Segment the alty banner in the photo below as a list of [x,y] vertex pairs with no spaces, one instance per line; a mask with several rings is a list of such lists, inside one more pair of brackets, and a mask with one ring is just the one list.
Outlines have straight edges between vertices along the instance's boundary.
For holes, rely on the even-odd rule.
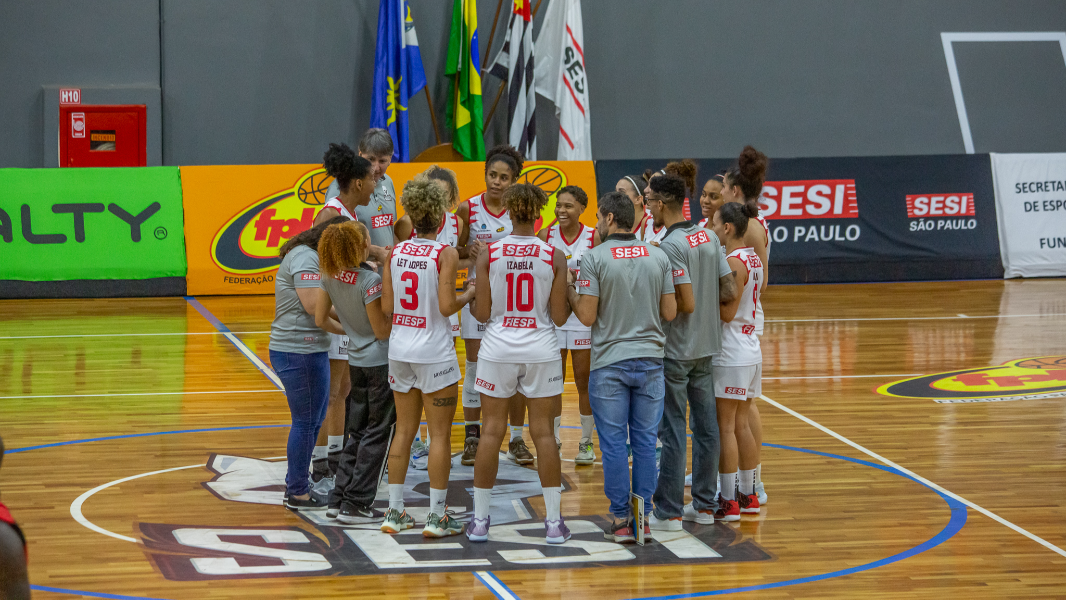
[[[760,214],[768,221],[770,230],[769,280],[776,283],[922,280],[1000,277],[1002,273],[996,229],[994,197],[988,154],[938,156],[770,159],[768,177],[760,198]],[[662,169],[667,160],[597,161],[597,177],[600,190],[612,190],[624,175],[637,176],[647,168]],[[732,160],[699,159],[698,187],[700,191],[708,179],[732,165]],[[691,200],[693,221],[703,218],[698,189]]]
[[[181,168],[184,202],[188,263],[188,294],[274,294],[274,273],[279,265],[278,250],[285,241],[310,227],[318,211],[326,200],[325,196],[331,180],[320,165],[259,165],[255,166],[197,166]],[[536,184],[549,193],[549,203],[542,213],[541,225],[547,225],[554,221],[555,193],[566,185],[582,186],[590,198],[590,205],[580,219],[587,224],[595,224],[596,179],[592,161],[527,162],[519,178],[520,182]],[[480,162],[439,163],[456,173],[460,189],[460,197],[464,200],[484,191],[484,164]],[[395,163],[387,169],[399,196],[406,181],[430,167],[431,163]],[[403,215],[402,207],[397,203],[398,218]]]
[[186,268],[182,215],[182,190],[178,167],[120,168],[0,169],[0,281],[48,282],[80,280],[139,280],[185,276]]
[[1000,243],[1005,277],[1041,277],[1066,275],[1066,154],[991,154],[991,160],[995,184]]

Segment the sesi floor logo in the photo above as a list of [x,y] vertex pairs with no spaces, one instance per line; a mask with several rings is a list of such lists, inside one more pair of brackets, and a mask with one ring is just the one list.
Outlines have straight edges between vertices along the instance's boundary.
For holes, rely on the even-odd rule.
[[247,207],[229,219],[216,234],[211,245],[211,254],[214,261],[221,269],[234,274],[253,274],[271,271],[279,265],[278,250],[286,240],[310,228],[319,209],[326,201],[325,194],[332,179],[320,168],[306,173],[298,179],[293,187],[275,192]]
[[1066,396],[1066,356],[1049,356],[1014,360],[999,366],[986,367],[933,374],[890,383],[877,388],[877,392],[883,395],[908,398],[934,399],[938,403],[958,403],[991,402],[1062,397]]
[[778,182],[766,182],[762,190],[759,209],[760,215],[768,219],[814,219],[837,218],[858,218],[859,214],[855,181],[850,180],[813,180]]

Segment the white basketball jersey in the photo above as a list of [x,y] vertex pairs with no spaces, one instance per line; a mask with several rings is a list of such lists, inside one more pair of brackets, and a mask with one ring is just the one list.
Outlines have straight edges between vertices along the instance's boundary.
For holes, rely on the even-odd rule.
[[555,325],[550,317],[549,302],[554,276],[552,265],[555,248],[532,236],[519,236],[511,235],[489,245],[489,283],[492,299],[491,313],[481,345],[478,357],[501,363],[540,363],[560,360]]
[[399,243],[391,252],[390,263],[394,304],[388,359],[423,364],[442,362],[455,356],[449,319],[440,313],[438,297],[439,267],[440,252],[447,246],[439,242],[417,238]]
[[[595,229],[581,223],[581,230],[573,240],[566,240],[562,234],[558,225],[554,225],[549,228],[547,235],[547,243],[563,252],[567,262],[567,267],[572,270],[580,271],[581,257],[593,247]],[[566,323],[558,329],[569,331],[591,331],[591,327],[583,326],[575,313],[570,315]]]
[[707,228],[707,226],[709,222],[709,218],[705,218],[701,220],[700,220],[698,224],[699,227],[703,228]]
[[341,216],[344,216],[353,221],[357,220],[354,214],[349,211],[343,204],[337,196],[329,199],[323,206],[323,208],[333,208],[337,210]]
[[510,216],[506,209],[499,215],[491,213],[484,204],[485,193],[482,193],[467,200],[469,207],[469,244],[478,239],[486,244],[500,240],[510,235],[512,228]]
[[[761,301],[757,303],[756,318],[756,335],[761,336],[764,330],[764,315]],[[766,247],[767,263],[768,261],[770,252],[770,248],[772,240],[770,233],[768,224],[764,217],[758,214],[757,219],[763,227],[766,239]]]
[[713,364],[720,366],[748,366],[762,363],[760,342],[756,330],[756,312],[761,303],[760,296],[763,277],[763,266],[761,260],[751,247],[737,249],[729,254],[727,258],[737,258],[745,264],[748,274],[736,315],[732,321],[722,324],[722,352],[714,356]]
[[[446,212],[443,221],[438,230],[436,237],[436,241],[452,247],[458,247],[459,231],[459,219],[457,215]],[[413,228],[409,239],[416,239],[417,233]]]
[[647,243],[660,243],[665,236],[667,228],[665,225],[659,228],[655,227],[653,218],[649,218],[646,223],[643,235],[643,241]]

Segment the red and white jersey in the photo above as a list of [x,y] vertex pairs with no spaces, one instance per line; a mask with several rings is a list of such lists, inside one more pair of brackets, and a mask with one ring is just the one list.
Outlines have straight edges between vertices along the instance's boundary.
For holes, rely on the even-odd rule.
[[341,216],[344,216],[353,221],[357,220],[354,214],[345,207],[338,197],[329,198],[322,208],[333,208],[337,210]]
[[540,363],[560,360],[555,326],[550,316],[549,303],[554,276],[552,264],[555,248],[535,237],[510,235],[489,245],[489,284],[492,300],[491,314],[480,347],[479,358],[502,363]]
[[[595,229],[581,223],[581,228],[574,240],[566,240],[558,225],[552,225],[548,230],[546,242],[564,253],[567,263],[567,267],[572,270],[579,271],[582,256],[593,247]],[[566,323],[558,329],[569,331],[591,331],[591,327],[583,326],[575,313],[570,315]]]
[[[438,230],[436,237],[436,241],[452,247],[458,247],[459,233],[460,229],[458,216],[453,213],[446,212],[443,221]],[[416,239],[417,233],[413,228],[409,239]]]
[[702,228],[707,228],[708,224],[710,220],[709,218],[704,218],[698,222],[698,226]]
[[469,244],[475,240],[479,240],[487,244],[500,240],[510,235],[512,228],[510,216],[505,208],[501,214],[491,213],[484,204],[485,194],[483,193],[466,200],[469,206]]
[[660,243],[665,236],[667,229],[665,225],[658,228],[655,227],[653,218],[649,217],[646,222],[641,240],[647,243]]
[[393,360],[424,364],[441,362],[455,356],[449,319],[440,313],[438,295],[440,253],[446,246],[439,242],[417,238],[398,243],[390,253],[390,265],[394,303],[388,358]]
[[722,324],[722,350],[720,354],[714,355],[713,364],[717,366],[747,366],[761,364],[762,360],[760,342],[756,330],[756,314],[761,305],[760,295],[763,278],[763,266],[761,260],[751,247],[735,249],[726,258],[736,258],[742,261],[747,269],[747,280],[741,294],[740,302],[735,318],[730,322]]
[[[770,235],[768,223],[760,213],[756,218],[763,227],[766,239],[766,248],[767,262],[768,262],[772,240]],[[756,335],[761,336],[764,330],[764,317],[763,308],[760,301],[757,305],[756,314]]]

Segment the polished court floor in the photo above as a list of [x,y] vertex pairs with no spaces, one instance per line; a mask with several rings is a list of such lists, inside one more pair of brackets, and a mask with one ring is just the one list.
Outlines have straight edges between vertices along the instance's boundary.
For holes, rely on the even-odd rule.
[[[745,516],[739,523],[696,526],[641,548],[607,544],[597,530],[606,512],[601,466],[579,467],[564,461],[563,513],[576,534],[563,549],[541,545],[543,508],[534,472],[502,462],[499,541],[474,547],[458,539],[428,546],[419,535],[386,537],[371,527],[342,527],[321,517],[303,517],[278,507],[289,413],[283,395],[269,378],[267,347],[273,297],[0,301],[0,433],[8,450],[0,470],[0,499],[9,506],[29,537],[30,573],[36,598],[313,598],[378,596],[428,598],[671,598],[719,594],[765,598],[1066,598],[1066,397],[1066,320],[1066,280],[1034,280],[770,287],[764,297],[763,475],[769,500],[759,515]],[[571,383],[564,398],[563,457],[572,459],[578,442],[576,391]],[[448,502],[460,513],[470,508],[470,473],[456,462]],[[877,392],[888,383],[945,372],[924,394]],[[1031,357],[1026,371],[980,370]],[[959,384],[982,377],[968,401],[957,401]],[[415,497],[426,485],[413,470],[408,482]],[[462,427],[453,428],[453,451],[461,450]]]

